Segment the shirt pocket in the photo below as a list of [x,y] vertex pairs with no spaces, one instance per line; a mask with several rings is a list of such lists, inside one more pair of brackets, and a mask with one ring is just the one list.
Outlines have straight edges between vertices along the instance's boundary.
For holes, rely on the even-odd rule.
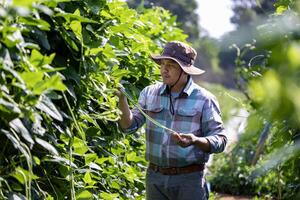
[[[163,125],[165,125],[164,118],[164,107],[163,109],[162,105],[148,105],[146,109],[145,110],[146,114],[154,120],[159,123]],[[147,118],[146,122],[147,126],[147,130],[148,130],[150,135],[154,132],[160,131],[161,128],[159,127],[155,124],[149,120]]]
[[[154,120],[155,121],[153,124],[152,120],[147,119],[146,122],[146,138],[147,142],[155,144],[162,144],[164,140],[164,129],[163,129],[158,125],[156,124],[157,122],[162,125],[165,126],[166,122],[165,121],[164,114],[164,110],[165,110],[162,105],[156,105],[147,105],[146,109],[145,110],[146,114]],[[149,149],[148,150],[152,156],[158,154],[157,151],[158,150],[153,149],[153,145],[147,145]]]
[[155,118],[159,117],[159,115],[162,115],[163,110],[163,106],[159,105],[149,105],[151,106],[147,106],[147,108],[145,110],[148,115],[152,118],[157,119]]
[[178,110],[177,114],[184,117],[193,117],[197,114],[197,110],[193,109],[185,109],[182,108],[178,109]]
[[175,122],[174,127],[176,130],[177,131],[183,133],[192,133],[197,134],[200,129],[200,112],[195,109],[191,109],[179,108],[177,112],[175,118]]

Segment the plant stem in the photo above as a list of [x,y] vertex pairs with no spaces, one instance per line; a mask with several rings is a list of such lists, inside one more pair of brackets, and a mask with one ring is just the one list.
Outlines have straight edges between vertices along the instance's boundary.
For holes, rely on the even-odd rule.
[[[73,141],[74,139],[73,134],[70,138],[69,145],[69,169],[70,167],[69,174],[71,179],[70,183],[71,191],[71,198],[72,200],[76,200],[74,180],[73,172],[72,167],[72,151]],[[75,126],[78,132],[81,136],[81,138],[85,140],[85,135],[78,124],[78,123],[73,112],[69,103],[63,91],[63,96],[67,105],[67,106],[75,124]]]
[[281,172],[280,167],[277,168],[278,172],[278,198],[279,200],[282,199],[281,183],[280,179],[281,181]]
[[25,174],[21,174],[24,176],[26,191],[26,198],[28,199],[32,199],[31,196],[31,190],[32,176],[33,172],[32,167],[32,157],[30,149],[28,148],[26,144],[22,142],[14,130],[11,129],[11,131],[14,135],[15,137],[19,142],[21,146],[25,149],[28,154],[29,157],[25,156],[28,167],[28,172],[29,170],[28,176],[28,180],[27,182],[27,178]]
[[71,137],[69,143],[69,169],[70,167],[69,174],[71,179],[70,183],[71,191],[71,198],[72,200],[76,200],[75,189],[74,183],[74,179],[72,167],[72,149],[73,141],[73,137]]
[[64,98],[64,99],[66,103],[70,113],[75,124],[76,128],[78,132],[81,137],[81,139],[85,140],[85,135],[83,131],[78,124],[78,123],[72,110],[67,98],[66,97],[64,92],[62,93]]

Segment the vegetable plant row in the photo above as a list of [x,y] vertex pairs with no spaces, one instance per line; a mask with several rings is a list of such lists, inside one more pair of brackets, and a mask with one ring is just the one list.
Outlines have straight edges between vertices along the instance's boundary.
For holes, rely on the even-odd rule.
[[117,99],[114,93],[120,81],[126,81],[127,92],[135,99],[141,88],[157,79],[159,75],[158,69],[149,58],[149,53],[160,52],[162,44],[170,40],[185,40],[187,36],[177,27],[176,20],[169,12],[161,8],[132,10],[128,8],[126,2],[98,0],[74,1],[66,0],[28,1],[5,2],[0,4],[0,157],[0,199],[142,199],[144,195],[143,173],[145,169],[143,134],[124,135],[118,131],[117,123],[120,113],[117,107]]

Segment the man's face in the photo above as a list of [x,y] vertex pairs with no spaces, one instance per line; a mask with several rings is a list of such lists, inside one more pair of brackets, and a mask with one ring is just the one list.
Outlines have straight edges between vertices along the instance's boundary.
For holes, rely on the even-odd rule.
[[164,59],[162,60],[161,61],[161,65],[160,72],[164,83],[168,85],[172,85],[176,82],[179,77],[181,72],[181,68],[178,63],[170,59]]

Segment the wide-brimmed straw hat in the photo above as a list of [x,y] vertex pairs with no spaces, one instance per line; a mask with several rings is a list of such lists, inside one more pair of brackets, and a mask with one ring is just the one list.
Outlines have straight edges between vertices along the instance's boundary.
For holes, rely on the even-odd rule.
[[160,65],[162,59],[170,59],[178,63],[184,72],[185,72],[190,75],[200,75],[204,73],[205,71],[199,68],[194,66],[194,62],[195,62],[197,56],[197,52],[193,48],[186,44],[182,42],[176,41],[171,41],[166,44],[163,51],[162,55],[151,55],[151,57],[156,63]]

